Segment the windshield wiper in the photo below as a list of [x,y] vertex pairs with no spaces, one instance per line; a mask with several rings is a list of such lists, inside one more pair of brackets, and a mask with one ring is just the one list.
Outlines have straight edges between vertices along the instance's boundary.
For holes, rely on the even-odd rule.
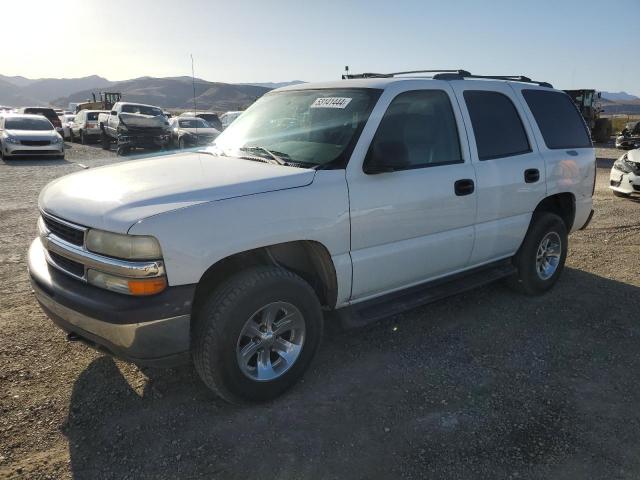
[[[250,152],[261,151],[265,153],[271,157],[274,161],[280,165],[285,165],[288,163],[280,157],[280,156],[273,152],[263,147],[254,146],[252,147],[242,147],[238,149],[241,151],[246,151]],[[277,152],[282,155],[287,155],[280,152]]]

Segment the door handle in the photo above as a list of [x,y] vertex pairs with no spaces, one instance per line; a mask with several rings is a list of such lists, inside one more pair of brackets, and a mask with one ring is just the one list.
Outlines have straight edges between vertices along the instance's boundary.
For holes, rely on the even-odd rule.
[[526,183],[534,183],[540,180],[540,174],[539,170],[534,168],[535,169],[529,169],[525,170],[524,175],[525,184]]
[[454,182],[454,191],[457,196],[461,196],[468,195],[473,193],[475,188],[474,181],[471,179],[461,179]]

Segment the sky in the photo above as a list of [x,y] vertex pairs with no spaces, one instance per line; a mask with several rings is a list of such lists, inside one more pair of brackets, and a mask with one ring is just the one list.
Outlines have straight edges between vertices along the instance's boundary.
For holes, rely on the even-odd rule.
[[190,54],[194,55],[195,75],[206,80],[236,83],[300,80],[313,81],[339,79],[346,64],[354,73],[366,71],[383,72],[433,68],[463,68],[477,74],[520,74],[550,82],[557,88],[594,88],[607,91],[625,91],[640,96],[640,59],[636,54],[640,39],[640,0],[577,1],[561,0],[514,1],[346,0],[271,0],[267,1],[141,0],[2,0],[4,44],[0,74],[33,77],[69,78],[97,74],[114,81],[144,76],[179,76],[191,74]]

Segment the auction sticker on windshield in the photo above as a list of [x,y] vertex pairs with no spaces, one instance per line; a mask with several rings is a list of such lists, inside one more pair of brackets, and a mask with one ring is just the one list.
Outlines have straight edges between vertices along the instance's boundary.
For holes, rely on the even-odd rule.
[[315,100],[311,106],[311,108],[335,108],[344,109],[349,104],[352,99],[343,97],[322,97]]

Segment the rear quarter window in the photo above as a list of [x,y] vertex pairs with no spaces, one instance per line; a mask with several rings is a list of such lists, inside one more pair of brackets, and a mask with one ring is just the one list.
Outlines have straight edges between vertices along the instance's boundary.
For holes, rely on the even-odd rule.
[[590,136],[584,121],[570,97],[564,93],[551,91],[526,89],[522,90],[522,94],[540,130],[546,145],[550,149],[587,148],[593,147]]

